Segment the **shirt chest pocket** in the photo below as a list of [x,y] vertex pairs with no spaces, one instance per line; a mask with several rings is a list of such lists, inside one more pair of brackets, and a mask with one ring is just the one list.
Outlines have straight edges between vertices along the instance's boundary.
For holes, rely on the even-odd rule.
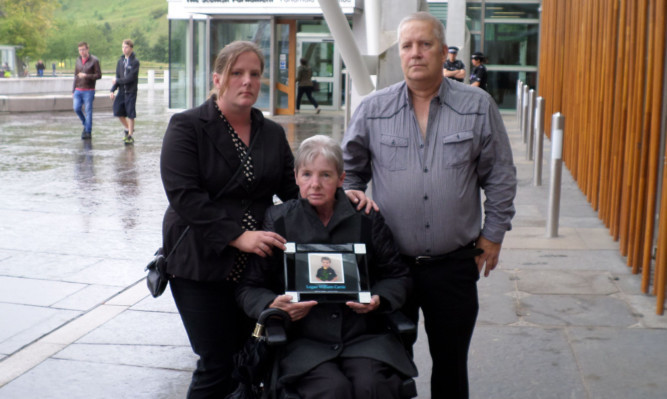
[[381,137],[381,164],[390,170],[394,171],[407,169],[408,151],[408,139],[403,137],[387,135],[383,134]]
[[448,168],[455,168],[460,167],[470,162],[472,158],[473,140],[473,131],[466,131],[452,134],[443,138],[443,165]]

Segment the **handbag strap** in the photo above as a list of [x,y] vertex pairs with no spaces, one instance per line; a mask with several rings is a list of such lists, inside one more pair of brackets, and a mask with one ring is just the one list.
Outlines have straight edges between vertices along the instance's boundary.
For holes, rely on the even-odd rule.
[[[249,157],[252,149],[257,139],[261,132],[261,129],[259,129],[252,139],[250,145],[246,154],[241,161],[239,166],[232,176],[227,182],[223,188],[219,191],[213,199],[215,201],[222,196],[236,178],[243,168]],[[189,224],[180,236],[167,256],[165,260],[166,262],[169,259],[178,247],[190,230],[190,226]]]

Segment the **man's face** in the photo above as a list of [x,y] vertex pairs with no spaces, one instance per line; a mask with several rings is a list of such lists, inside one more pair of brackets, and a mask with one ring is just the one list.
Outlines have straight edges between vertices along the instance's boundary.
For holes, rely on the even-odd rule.
[[80,55],[83,59],[88,58],[89,54],[89,50],[88,47],[84,46],[79,46],[78,49],[78,51]]
[[457,56],[457,54],[455,53],[448,53],[448,59],[450,62],[454,62],[456,60]]
[[125,56],[125,57],[129,57],[132,54],[133,48],[128,45],[129,44],[123,43],[122,46],[122,51]]
[[401,66],[408,86],[415,83],[438,84],[442,79],[442,66],[446,58],[446,48],[436,38],[433,32],[433,27],[430,22],[424,21],[411,21],[404,24],[400,33],[399,46],[399,53],[401,60]]

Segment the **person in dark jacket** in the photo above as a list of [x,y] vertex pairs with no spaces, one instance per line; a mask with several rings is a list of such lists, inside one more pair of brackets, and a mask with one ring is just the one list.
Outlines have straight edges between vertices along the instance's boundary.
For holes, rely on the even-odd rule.
[[[403,346],[395,336],[386,329],[382,313],[399,309],[406,299],[411,283],[407,266],[402,261],[391,233],[379,212],[367,214],[355,210],[341,187],[344,179],[342,150],[334,140],[325,136],[313,136],[302,143],[297,154],[295,174],[301,197],[268,209],[264,222],[264,230],[275,231],[277,226],[284,226],[285,239],[298,243],[366,243],[371,287],[371,301],[367,304],[352,302],[340,303],[292,302],[292,296],[283,294],[284,284],[283,268],[280,256],[253,259],[237,291],[237,300],[249,316],[256,318],[267,308],[278,308],[287,312],[293,321],[290,331],[290,340],[280,361],[279,386],[291,385],[303,399],[316,398],[349,399],[398,398],[400,384],[405,376],[416,376],[416,370]],[[362,229],[364,223],[371,225],[371,229]]]
[[470,81],[472,86],[480,87],[480,88],[488,92],[487,85],[487,79],[488,81],[486,66],[485,68],[484,64],[486,60],[483,53],[479,52],[475,52],[472,56],[472,63],[474,67],[470,77]]
[[297,84],[297,88],[296,111],[299,112],[303,95],[305,94],[310,102],[314,106],[317,115],[321,112],[318,104],[312,94],[314,90],[314,86],[312,78],[312,68],[308,64],[307,58],[300,58],[300,65],[297,70],[297,75],[296,80]]
[[[80,42],[78,45],[79,56],[76,61],[73,86],[73,108],[83,125],[83,130],[81,135],[81,139],[92,139],[92,134],[93,102],[94,102],[96,81],[101,79],[102,75],[99,60],[94,55],[90,54],[87,42]],[[85,115],[82,108],[85,107]]]
[[[136,116],[136,103],[138,82],[138,78],[140,63],[133,50],[133,40],[127,39],[122,42],[122,50],[123,54],[118,61],[116,69],[116,75],[112,82],[110,98],[114,100],[113,107],[114,116],[118,117],[124,128],[124,144],[133,144],[134,140],[133,136]],[[118,96],[114,95],[116,90],[118,90]]]
[[[262,52],[254,43],[237,41],[229,44],[220,51],[215,62],[213,76],[214,94],[200,106],[172,116],[164,137],[160,165],[162,181],[169,203],[163,222],[163,246],[165,253],[169,254],[188,225],[190,230],[168,261],[167,272],[170,276],[170,288],[190,341],[193,350],[199,357],[188,392],[187,398],[223,398],[236,387],[231,378],[233,367],[232,356],[250,333],[251,322],[236,305],[234,292],[249,253],[265,256],[271,254],[274,247],[283,249],[284,238],[273,232],[259,231],[266,209],[271,205],[274,194],[285,201],[296,197],[298,192],[293,173],[293,156],[283,128],[272,121],[264,118],[262,112],[253,107],[259,94],[264,63]],[[219,193],[232,178],[224,193]]]

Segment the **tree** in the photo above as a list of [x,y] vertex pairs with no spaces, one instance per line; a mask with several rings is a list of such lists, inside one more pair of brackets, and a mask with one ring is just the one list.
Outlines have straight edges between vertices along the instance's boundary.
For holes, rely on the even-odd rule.
[[58,5],[58,0],[0,0],[0,43],[4,43],[23,47],[17,49],[17,56],[21,59],[32,57],[37,58],[41,57],[46,48],[46,41],[45,32],[49,32],[52,28],[52,23],[53,13]]

